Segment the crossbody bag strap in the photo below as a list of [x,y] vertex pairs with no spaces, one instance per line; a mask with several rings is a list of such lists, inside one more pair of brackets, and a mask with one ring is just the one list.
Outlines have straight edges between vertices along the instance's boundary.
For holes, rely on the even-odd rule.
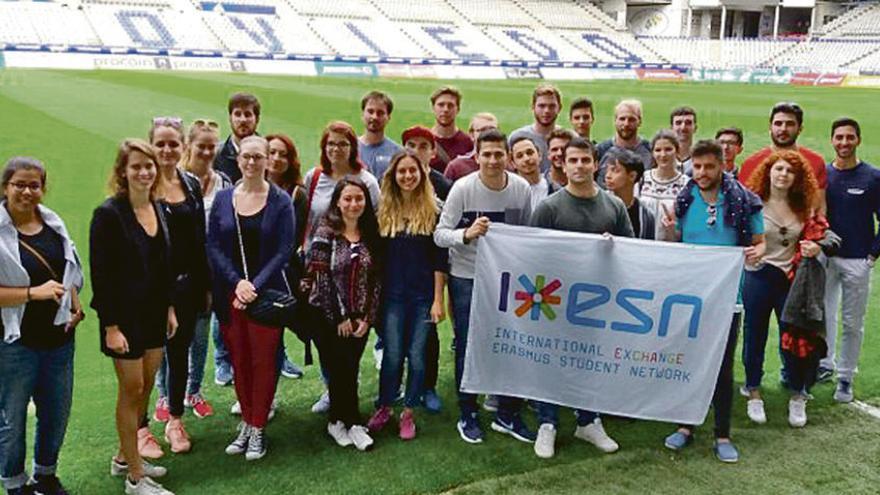
[[[237,212],[235,205],[234,191],[233,190],[232,202],[238,240],[239,240],[239,248],[245,279],[246,280],[250,281],[245,252],[243,244],[243,238],[240,224],[239,215]],[[293,294],[285,272],[282,268],[281,272],[288,294]]]
[[235,192],[233,188],[232,197],[232,203],[237,235],[239,243],[239,248],[243,271],[244,270],[245,280],[251,281],[248,272],[247,262],[244,249],[242,232],[240,224],[239,215],[236,209],[235,200]]
[[19,238],[20,245],[30,252],[33,256],[37,258],[40,263],[48,270],[52,278],[59,282],[62,280],[57,273],[51,266],[42,254],[27,242]]

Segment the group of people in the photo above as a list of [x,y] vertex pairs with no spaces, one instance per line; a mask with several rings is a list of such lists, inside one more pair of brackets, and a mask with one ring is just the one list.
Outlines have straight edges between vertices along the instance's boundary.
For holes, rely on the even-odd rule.
[[[791,392],[788,422],[803,428],[811,385],[836,377],[835,401],[852,402],[872,266],[880,251],[880,172],[857,157],[861,129],[855,119],[843,118],[831,123],[832,161],[796,143],[803,124],[803,109],[790,101],[773,106],[769,120],[770,144],[736,166],[743,147],[743,131],[731,126],[695,143],[698,115],[690,106],[673,109],[669,126],[648,140],[641,137],[642,107],[637,100],[622,100],[614,109],[614,137],[598,144],[590,139],[595,112],[591,100],[579,97],[568,106],[572,131],[556,125],[563,98],[556,87],[541,84],[531,96],[534,122],[505,135],[494,114],[476,113],[466,133],[455,125],[463,97],[455,87],[443,86],[430,96],[435,124],[407,128],[398,144],[384,134],[394,107],[390,95],[374,90],[361,99],[365,131],[360,137],[348,122],[330,122],[321,135],[319,164],[304,175],[294,139],[282,134],[258,135],[261,104],[253,94],[235,93],[227,105],[232,135],[222,144],[217,122],[198,118],[187,127],[179,117],[154,117],[145,140],[130,138],[120,143],[109,181],[110,197],[93,211],[89,247],[92,302],[99,323],[101,351],[112,359],[119,384],[115,417],[120,447],[111,460],[111,475],[123,477],[126,494],[171,494],[156,481],[168,470],[145,460],[160,458],[164,451],[149,429],[149,400],[155,382],[160,394],[152,417],[165,423],[164,438],[175,454],[190,451],[193,441],[182,423],[187,406],[200,418],[214,412],[200,392],[211,333],[215,344],[215,382],[234,386],[241,421],[225,453],[255,460],[267,454],[266,426],[273,414],[278,376],[301,374],[283,350],[282,327],[262,309],[297,302],[291,327],[308,345],[315,344],[326,389],[311,411],[327,414],[327,433],[339,446],[371,450],[374,434],[396,419],[400,439],[415,439],[417,410],[438,411],[444,406],[436,389],[440,348],[436,325],[449,315],[454,329],[455,380],[460,416],[455,428],[466,443],[484,441],[477,396],[460,390],[467,346],[477,247],[494,222],[670,242],[743,247],[746,265],[737,312],[723,326],[729,335],[713,397],[716,458],[735,463],[740,455],[730,438],[734,359],[741,319],[748,418],[766,423],[761,387],[770,315],[777,313],[783,385]],[[46,167],[33,157],[9,159],[2,174],[3,206],[0,210],[0,299],[4,338],[0,346],[0,477],[8,493],[63,494],[55,469],[69,415],[72,394],[74,329],[86,316],[78,294],[84,283],[80,259],[61,218],[40,202],[46,189]],[[490,429],[533,444],[538,457],[553,457],[560,406],[534,401],[539,426],[534,430],[523,420],[523,399],[488,395],[482,408],[496,412]],[[374,353],[380,370],[377,407],[366,422],[359,409],[359,366],[372,328],[378,334]],[[575,436],[608,453],[619,449],[596,411],[578,410]],[[37,417],[33,478],[24,470],[27,406],[33,400]],[[681,450],[694,441],[693,425],[681,425],[664,440],[667,448]],[[844,329],[837,343],[838,309]]]

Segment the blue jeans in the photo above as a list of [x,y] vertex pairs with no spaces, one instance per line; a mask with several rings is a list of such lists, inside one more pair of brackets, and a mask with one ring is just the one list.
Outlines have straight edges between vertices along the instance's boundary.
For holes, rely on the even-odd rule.
[[74,341],[57,348],[45,350],[35,350],[15,342],[10,344],[0,341],[0,416],[0,479],[7,490],[23,486],[29,478],[25,471],[27,410],[29,402],[33,399],[37,416],[33,463],[34,474],[50,475],[55,474],[60,450],[63,443],[71,408],[74,373]]
[[[537,416],[539,425],[547,423],[557,426],[559,419],[559,405],[545,402],[538,402]],[[576,409],[577,426],[586,426],[592,423],[601,416],[598,413],[586,410]]]
[[[790,286],[787,276],[781,269],[766,263],[762,268],[756,271],[745,271],[743,287],[744,319],[744,331],[742,357],[746,375],[745,388],[749,390],[759,389],[762,381],[766,344],[768,339],[770,315],[775,312],[780,335],[785,327],[781,320],[782,313]],[[784,365],[782,372],[784,377],[786,368]],[[782,355],[780,338],[780,355]]]
[[212,324],[212,338],[214,345],[214,354],[215,370],[224,367],[230,370],[232,369],[232,364],[229,352],[224,342],[220,328],[219,323],[216,319]]
[[[450,275],[448,285],[452,306],[456,346],[455,351],[455,380],[459,406],[462,418],[473,416],[478,412],[477,395],[461,391],[461,385],[467,348],[469,328],[469,320],[473,288],[473,279],[462,278]],[[522,405],[522,399],[503,396],[498,396],[499,402],[497,417],[505,422],[509,422],[514,416],[518,415]]]
[[432,324],[430,318],[431,300],[414,298],[408,301],[392,299],[385,300],[383,311],[383,319],[384,351],[380,374],[379,406],[388,406],[392,404],[400,388],[404,359],[408,360],[408,375],[404,403],[405,407],[412,408],[419,406],[423,387],[425,371],[425,349]]
[[219,323],[211,311],[198,314],[196,320],[193,340],[190,347],[189,356],[189,378],[187,386],[187,395],[195,395],[199,394],[203,382],[205,366],[207,358],[209,334],[211,335],[215,327],[219,328]]

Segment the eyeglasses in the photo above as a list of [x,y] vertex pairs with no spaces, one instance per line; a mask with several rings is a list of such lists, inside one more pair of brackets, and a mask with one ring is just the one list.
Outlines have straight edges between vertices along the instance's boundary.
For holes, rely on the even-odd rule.
[[183,119],[179,117],[161,116],[159,117],[154,117],[152,120],[152,124],[154,127],[159,126],[166,126],[171,127],[177,129],[181,129],[183,124]]
[[259,162],[264,160],[268,157],[262,154],[241,154],[238,158],[245,163],[252,161]]
[[38,192],[42,190],[42,184],[38,182],[29,182],[31,183],[23,182],[10,182],[9,184],[18,192],[23,192],[28,189],[34,192]]
[[708,215],[706,222],[709,227],[714,227],[717,221],[717,206],[713,204],[712,205],[708,205],[706,211]]
[[347,141],[329,141],[326,143],[326,147],[329,148],[343,149],[348,148],[352,145]]
[[192,122],[192,126],[205,126],[209,127],[213,129],[219,129],[219,124],[215,121],[207,119],[197,119]]

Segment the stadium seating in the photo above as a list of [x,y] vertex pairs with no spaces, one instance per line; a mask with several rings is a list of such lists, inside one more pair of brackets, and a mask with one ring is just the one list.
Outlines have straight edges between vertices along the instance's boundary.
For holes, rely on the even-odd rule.
[[792,67],[797,69],[829,71],[837,71],[848,64],[862,58],[876,50],[878,46],[877,41],[869,40],[821,39],[814,39],[799,44],[792,49],[771,60],[772,65]]
[[27,2],[0,2],[0,42],[5,41],[14,43],[58,45],[100,45],[101,41],[95,34],[82,11],[57,3]]
[[513,2],[502,0],[447,0],[453,10],[474,24],[496,26],[513,26],[526,27],[534,24],[534,18]]
[[843,15],[834,20],[823,28],[825,37],[871,36],[880,36],[880,4],[872,3],[868,3],[857,6]]
[[585,0],[348,0],[341,1],[313,0],[69,0],[70,4],[59,1],[12,1],[0,1],[0,43],[24,44],[288,54],[494,61],[632,63],[675,63],[707,68],[778,66],[829,71],[880,70],[880,3],[860,4],[825,26],[822,36],[795,41],[758,39],[636,38],[592,2]]
[[326,0],[291,0],[290,5],[299,13],[308,18],[315,17],[328,17],[348,19],[369,19],[375,15],[375,9],[365,0],[328,1]]
[[433,23],[447,23],[452,24],[460,19],[444,0],[419,0],[417,6],[410,0],[376,0],[373,2],[390,20],[401,21],[409,21]]
[[779,54],[795,45],[794,41],[774,40],[744,39],[733,38],[722,40],[714,40],[695,38],[674,38],[656,37],[643,39],[662,53],[670,62],[692,65],[696,67],[718,69],[735,67],[756,66],[762,66]]

